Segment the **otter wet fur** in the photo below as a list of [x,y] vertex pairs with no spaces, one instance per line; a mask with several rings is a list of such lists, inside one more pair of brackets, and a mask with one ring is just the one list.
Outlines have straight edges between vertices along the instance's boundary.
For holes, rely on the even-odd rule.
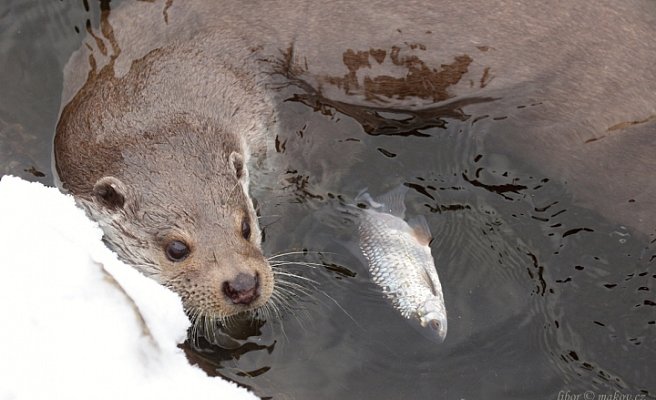
[[[124,1],[117,9],[103,9],[99,28],[89,28],[87,38],[65,67],[61,112],[54,142],[54,158],[59,188],[71,194],[104,231],[106,242],[122,259],[180,294],[189,315],[220,320],[268,306],[276,293],[271,265],[262,252],[260,231],[249,188],[272,149],[279,123],[276,114],[280,85],[295,85],[339,111],[341,103],[367,107],[371,110],[403,109],[424,113],[433,108],[454,117],[486,116],[472,120],[470,138],[496,153],[509,154],[568,185],[576,201],[606,218],[648,235],[656,226],[656,186],[652,171],[656,170],[656,39],[656,5],[652,0],[551,2],[490,0],[385,2],[381,1]],[[375,113],[350,115],[366,129],[376,128],[357,119]]]

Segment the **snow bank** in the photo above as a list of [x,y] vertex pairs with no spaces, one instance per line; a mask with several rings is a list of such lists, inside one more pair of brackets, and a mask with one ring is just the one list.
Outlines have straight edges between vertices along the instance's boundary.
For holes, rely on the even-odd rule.
[[56,189],[5,175],[0,183],[0,400],[13,399],[256,399],[254,395],[230,382],[208,376],[198,368],[190,365],[177,344],[183,341],[189,324],[177,295],[122,263],[101,243],[102,231],[74,205],[72,197],[63,195]]

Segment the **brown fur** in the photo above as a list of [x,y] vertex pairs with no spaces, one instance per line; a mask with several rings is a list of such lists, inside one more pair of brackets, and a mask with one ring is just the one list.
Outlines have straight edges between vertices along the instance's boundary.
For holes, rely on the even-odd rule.
[[[55,157],[61,188],[72,193],[92,218],[98,220],[105,232],[105,240],[125,261],[180,293],[190,314],[214,317],[224,317],[262,306],[269,298],[273,289],[272,271],[260,248],[260,234],[252,202],[248,195],[249,174],[246,165],[251,149],[258,147],[257,140],[245,141],[247,135],[261,136],[272,115],[270,109],[264,109],[265,98],[255,98],[251,77],[228,69],[211,71],[223,75],[209,78],[218,90],[216,101],[208,100],[205,108],[192,104],[201,93],[174,95],[175,90],[183,92],[192,84],[182,76],[174,83],[169,79],[195,63],[217,66],[203,55],[191,60],[176,47],[163,50],[154,50],[132,64],[130,71],[122,77],[115,76],[113,61],[101,68],[92,60],[85,84],[62,110],[55,140]],[[260,297],[250,305],[232,304],[224,295],[223,284],[236,279],[241,272],[259,276]],[[191,255],[181,262],[172,262],[165,257],[165,246],[173,240],[180,240],[191,246]],[[98,196],[96,187],[105,181],[117,190],[122,203],[117,205]],[[232,97],[249,100],[254,109],[243,108],[228,101]],[[241,229],[244,218],[251,226],[251,239],[242,238]],[[156,87],[167,87],[173,97],[162,96]],[[256,118],[250,115],[260,102],[262,111]],[[245,85],[233,86],[231,81],[243,79]]]

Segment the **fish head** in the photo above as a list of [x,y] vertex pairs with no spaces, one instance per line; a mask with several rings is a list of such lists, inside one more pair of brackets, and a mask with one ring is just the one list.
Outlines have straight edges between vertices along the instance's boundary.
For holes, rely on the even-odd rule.
[[429,298],[420,305],[417,310],[417,316],[422,327],[428,328],[434,338],[438,339],[440,343],[444,341],[447,333],[447,317],[443,302],[436,298]]

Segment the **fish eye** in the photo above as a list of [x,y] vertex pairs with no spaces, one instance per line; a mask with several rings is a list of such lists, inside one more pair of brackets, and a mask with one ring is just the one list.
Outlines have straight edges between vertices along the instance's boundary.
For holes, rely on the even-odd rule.
[[242,219],[241,229],[242,237],[247,240],[249,240],[251,235],[251,230],[250,225],[247,218]]
[[171,240],[166,246],[165,251],[167,258],[171,261],[175,262],[179,262],[185,259],[189,255],[190,251],[189,246],[185,243],[181,241],[177,240]]
[[429,323],[430,328],[435,331],[439,331],[440,327],[440,323],[436,320],[431,320]]

